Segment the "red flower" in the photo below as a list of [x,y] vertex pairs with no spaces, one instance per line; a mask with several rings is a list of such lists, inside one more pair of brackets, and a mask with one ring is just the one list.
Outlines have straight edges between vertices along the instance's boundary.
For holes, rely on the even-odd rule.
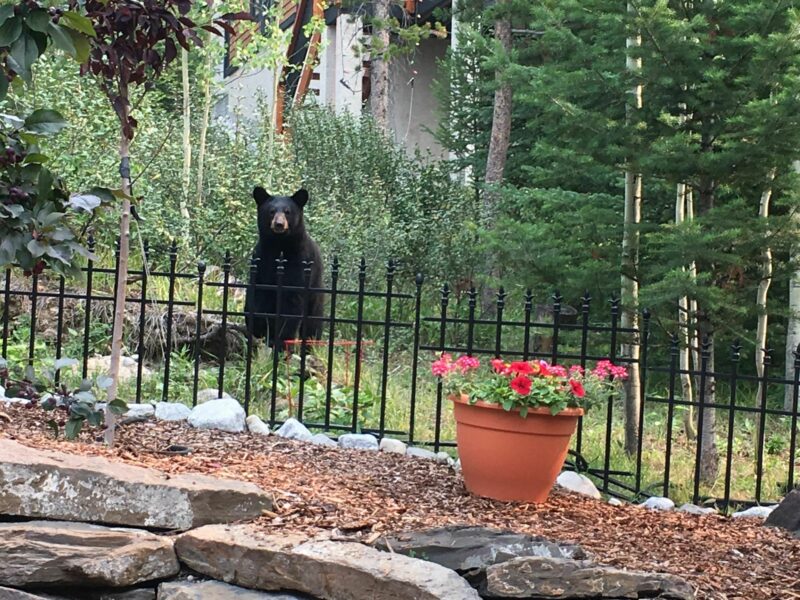
[[510,386],[514,391],[520,395],[525,396],[529,394],[531,390],[532,381],[525,375],[519,375],[510,382]]
[[496,373],[506,375],[509,373],[509,365],[499,358],[495,358],[490,361],[491,366]]
[[585,395],[585,390],[581,382],[570,378],[569,382],[571,389],[573,395],[579,398],[583,398]]
[[552,375],[548,363],[542,359],[539,364],[538,374],[542,377],[548,377]]
[[509,369],[511,373],[518,374],[526,375],[533,374],[534,370],[530,363],[522,361],[511,362]]

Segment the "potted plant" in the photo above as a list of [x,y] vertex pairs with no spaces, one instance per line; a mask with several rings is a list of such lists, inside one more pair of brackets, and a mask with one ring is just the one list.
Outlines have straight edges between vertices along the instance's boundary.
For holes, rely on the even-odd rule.
[[450,354],[442,354],[431,366],[433,374],[441,379],[449,398],[454,404],[459,455],[466,487],[472,493],[497,500],[541,503],[546,500],[565,460],[578,420],[592,403],[599,402],[617,389],[619,383],[627,377],[627,370],[608,361],[599,361],[593,369],[585,370],[578,366],[566,367],[541,361],[525,361],[509,362],[497,358],[484,365],[474,356],[462,356],[454,360]]

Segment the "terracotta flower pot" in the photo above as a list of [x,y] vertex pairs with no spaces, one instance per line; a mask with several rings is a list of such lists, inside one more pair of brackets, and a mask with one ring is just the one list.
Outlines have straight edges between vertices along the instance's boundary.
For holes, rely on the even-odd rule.
[[454,414],[457,426],[457,444],[465,484],[468,490],[477,495],[498,500],[540,503],[546,501],[567,456],[570,439],[576,429],[578,418],[585,413],[582,408],[569,408],[555,415],[546,408],[531,409],[524,419],[517,410],[505,411],[500,405],[483,402],[470,404],[467,395],[449,397],[454,403]]

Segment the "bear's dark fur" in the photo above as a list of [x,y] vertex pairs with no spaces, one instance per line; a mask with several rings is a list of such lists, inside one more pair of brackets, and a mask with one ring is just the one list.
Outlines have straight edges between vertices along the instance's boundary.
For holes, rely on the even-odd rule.
[[307,319],[301,331],[302,316],[304,312],[309,317],[321,317],[323,309],[323,293],[302,289],[288,290],[283,287],[305,288],[305,262],[310,261],[310,277],[309,288],[321,288],[323,267],[320,249],[305,229],[303,210],[308,200],[308,192],[302,188],[292,196],[271,196],[261,187],[256,187],[253,192],[257,207],[259,241],[255,247],[253,257],[259,259],[254,284],[277,285],[277,261],[282,254],[284,270],[281,282],[280,307],[277,307],[278,293],[275,289],[258,290],[248,287],[245,306],[245,312],[277,314],[280,308],[278,317],[251,317],[248,313],[247,324],[249,332],[256,338],[268,337],[269,346],[282,350],[284,342],[291,339],[319,339],[322,327],[321,320]]

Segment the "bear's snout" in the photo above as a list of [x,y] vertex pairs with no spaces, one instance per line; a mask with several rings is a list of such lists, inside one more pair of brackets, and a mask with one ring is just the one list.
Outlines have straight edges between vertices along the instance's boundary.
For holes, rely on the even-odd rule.
[[288,222],[284,213],[280,212],[276,213],[272,220],[271,224],[271,228],[273,232],[278,233],[282,233],[286,232],[289,228]]

